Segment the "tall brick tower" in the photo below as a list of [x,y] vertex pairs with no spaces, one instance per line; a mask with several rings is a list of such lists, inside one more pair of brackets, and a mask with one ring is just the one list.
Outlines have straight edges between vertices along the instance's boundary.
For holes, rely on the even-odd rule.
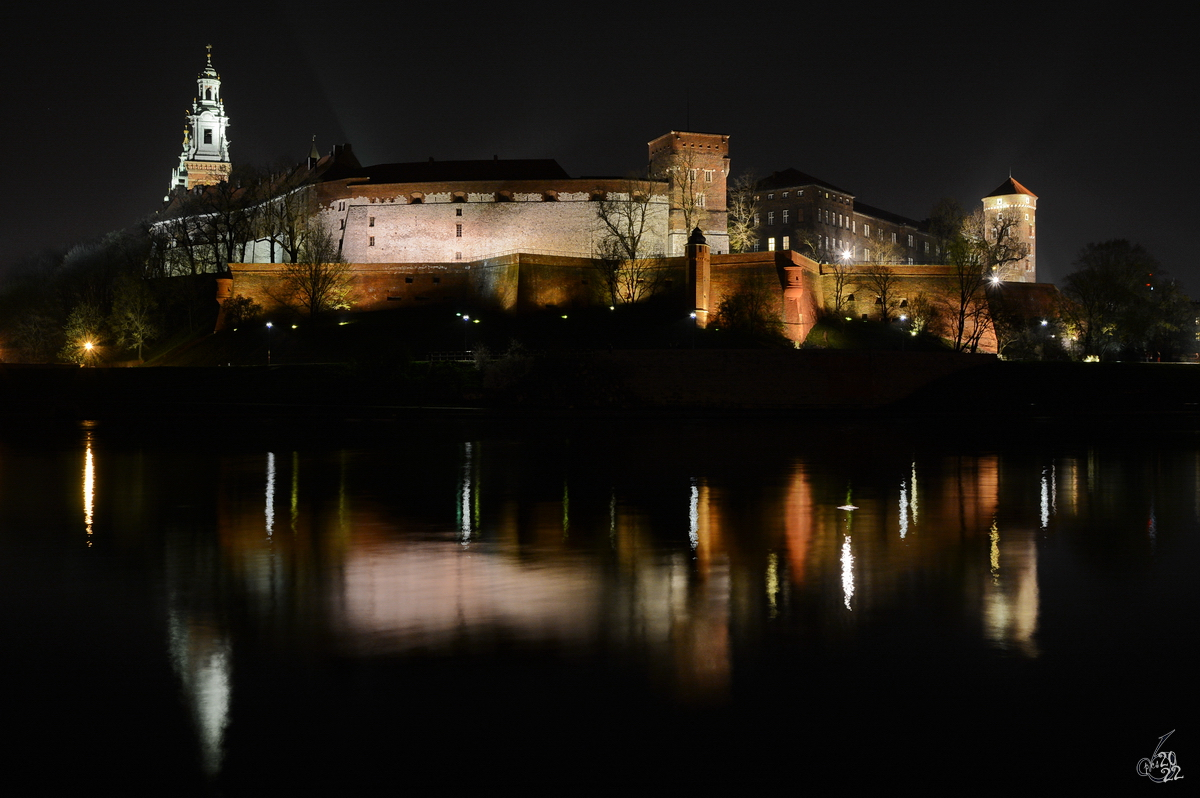
[[206,68],[198,75],[198,92],[189,114],[185,112],[186,122],[179,166],[173,170],[170,189],[182,188],[187,189],[197,185],[211,185],[227,179],[231,169],[227,131],[230,124],[220,96],[221,79],[211,63],[211,45],[208,45]]
[[728,150],[729,135],[672,131],[648,143],[650,177],[657,180],[665,180],[669,183],[670,204],[667,255],[683,256],[693,227],[699,226],[713,254],[729,253],[727,222],[726,189],[730,166]]
[[1019,241],[1028,244],[1028,256],[1013,266],[1012,272],[1007,277],[1007,281],[1036,283],[1036,241],[1035,237],[1037,196],[1011,177],[982,200],[985,214],[991,224],[999,216],[1015,215],[1016,224],[1012,227]]

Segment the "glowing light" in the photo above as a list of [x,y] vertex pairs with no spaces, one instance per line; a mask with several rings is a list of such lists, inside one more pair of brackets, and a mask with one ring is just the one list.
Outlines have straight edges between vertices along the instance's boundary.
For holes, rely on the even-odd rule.
[[92,341],[88,341],[83,344],[84,349],[90,353],[93,349],[95,345]]
[[905,539],[908,531],[908,506],[907,485],[906,481],[902,480],[901,484],[899,502],[899,513],[900,535],[901,539]]
[[859,509],[859,507],[851,504],[846,504],[837,507],[837,509],[847,511],[853,511]]

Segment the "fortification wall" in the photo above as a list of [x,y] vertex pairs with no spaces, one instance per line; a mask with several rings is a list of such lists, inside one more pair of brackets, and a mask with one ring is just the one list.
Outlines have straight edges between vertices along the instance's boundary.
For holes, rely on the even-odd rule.
[[[471,262],[511,252],[532,252],[586,258],[595,252],[603,232],[594,202],[597,197],[619,198],[629,184],[612,180],[565,180],[561,181],[468,182],[365,185],[335,183],[320,187],[320,219],[340,243],[343,258],[354,263]],[[645,240],[665,249],[668,207],[664,184],[653,183],[649,203],[650,215]]]
[[[351,288],[347,298],[354,310],[367,311],[398,307],[409,307],[468,300],[474,297],[470,272],[465,264],[416,263],[412,264],[353,264],[348,264],[351,275]],[[285,283],[287,264],[236,263],[230,265],[232,281],[226,296],[244,296],[258,303],[269,313],[287,308],[290,300]]]

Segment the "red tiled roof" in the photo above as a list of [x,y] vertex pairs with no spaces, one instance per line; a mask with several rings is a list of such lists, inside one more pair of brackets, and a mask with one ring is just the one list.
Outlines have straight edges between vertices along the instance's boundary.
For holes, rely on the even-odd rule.
[[990,197],[994,197],[1018,194],[1024,194],[1036,198],[1036,195],[1010,176],[1005,182],[992,192],[985,196]]

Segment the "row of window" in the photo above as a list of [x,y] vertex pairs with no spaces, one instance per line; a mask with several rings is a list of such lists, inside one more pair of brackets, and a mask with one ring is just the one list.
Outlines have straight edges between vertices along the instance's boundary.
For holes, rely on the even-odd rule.
[[[455,238],[463,238],[463,225],[459,223],[455,225]],[[370,235],[368,246],[373,248],[375,245],[375,237]],[[369,226],[374,227],[374,217],[370,217]],[[344,229],[344,222],[343,227]]]

